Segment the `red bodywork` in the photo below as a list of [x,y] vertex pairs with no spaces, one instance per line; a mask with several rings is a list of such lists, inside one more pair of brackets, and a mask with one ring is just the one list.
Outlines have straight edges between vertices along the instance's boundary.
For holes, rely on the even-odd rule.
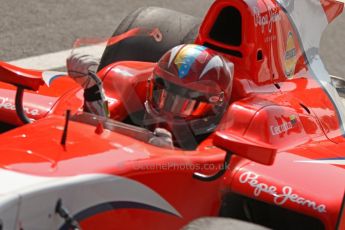
[[[194,219],[203,216],[218,216],[223,195],[231,192],[285,208],[321,220],[327,230],[336,228],[345,190],[344,165],[333,163],[318,163],[319,160],[344,159],[345,140],[340,108],[308,62],[305,49],[301,43],[302,36],[280,4],[271,0],[248,1],[244,0],[217,0],[210,9],[201,27],[195,43],[208,46],[222,52],[235,66],[232,102],[217,131],[200,144],[196,151],[171,150],[163,149],[115,132],[107,131],[95,133],[95,126],[71,121],[65,150],[60,144],[65,110],[81,111],[83,103],[83,91],[67,77],[56,79],[50,87],[41,86],[37,92],[26,92],[24,99],[24,106],[28,116],[36,120],[33,124],[25,125],[2,134],[0,140],[0,157],[0,167],[24,173],[50,177],[95,173],[104,173],[131,178],[153,189],[172,205],[182,215],[179,217],[156,211],[141,209],[124,209],[102,212],[81,220],[83,229],[95,229],[101,225],[103,229],[121,228],[132,229],[177,229]],[[110,64],[98,73],[103,82],[108,101],[112,119],[122,121],[131,113],[142,110],[146,95],[147,80],[152,72],[155,63],[132,62],[127,61]],[[0,120],[5,123],[19,125],[14,108],[14,88],[6,83],[20,82],[35,91],[42,80],[27,81],[28,77],[39,78],[40,73],[36,71],[26,71],[1,62],[0,95]],[[221,11],[230,5],[242,14],[242,43],[236,47],[212,39],[209,35]],[[224,176],[214,182],[203,182],[193,178],[193,172],[215,173],[219,168],[226,154],[224,149],[231,150],[237,155],[232,157],[230,168]],[[342,12],[343,4],[330,0],[321,2],[328,23]],[[177,164],[198,166],[184,169],[172,167]],[[287,53],[293,49],[292,59]],[[8,69],[17,75],[7,74]]]

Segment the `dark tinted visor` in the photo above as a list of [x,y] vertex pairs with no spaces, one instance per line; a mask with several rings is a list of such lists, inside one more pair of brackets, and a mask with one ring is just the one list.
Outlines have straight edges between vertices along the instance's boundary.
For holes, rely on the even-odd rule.
[[171,113],[176,116],[185,117],[201,117],[206,115],[210,113],[215,105],[222,99],[220,95],[211,95],[189,89],[175,84],[171,82],[165,80],[158,76],[155,76],[152,83],[150,96],[149,99],[154,109],[160,112],[162,111]]

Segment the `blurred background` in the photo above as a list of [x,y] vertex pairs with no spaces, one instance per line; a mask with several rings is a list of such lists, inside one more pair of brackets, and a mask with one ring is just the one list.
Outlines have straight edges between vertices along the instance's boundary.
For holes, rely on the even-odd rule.
[[[0,26],[0,60],[10,61],[52,52],[56,52],[62,50],[70,49],[75,39],[85,37],[107,37],[111,35],[121,20],[130,12],[142,6],[158,6],[173,9],[196,16],[201,17],[205,14],[209,6],[212,4],[213,0],[57,0],[0,0],[0,13],[1,17]],[[345,13],[332,24],[327,29],[322,39],[321,50],[322,57],[330,74],[345,77],[345,43],[343,39],[345,34]]]

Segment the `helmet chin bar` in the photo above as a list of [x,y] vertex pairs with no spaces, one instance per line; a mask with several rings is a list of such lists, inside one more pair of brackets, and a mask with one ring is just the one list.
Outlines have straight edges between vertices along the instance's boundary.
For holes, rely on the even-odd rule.
[[153,125],[160,124],[167,129],[172,133],[174,138],[174,142],[180,147],[187,150],[193,150],[197,147],[198,143],[197,138],[199,136],[206,135],[212,133],[216,128],[218,124],[224,113],[224,105],[218,107],[219,112],[217,115],[209,116],[206,118],[201,118],[188,121],[182,119],[178,119],[168,118],[165,116],[160,114],[154,109],[150,105],[149,101],[145,101],[145,106],[147,115],[144,121],[144,126],[149,127]]

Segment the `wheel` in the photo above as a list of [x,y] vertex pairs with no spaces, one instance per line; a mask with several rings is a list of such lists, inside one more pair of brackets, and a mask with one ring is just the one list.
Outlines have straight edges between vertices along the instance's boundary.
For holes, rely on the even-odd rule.
[[147,7],[143,8],[140,8],[127,16],[120,24],[115,31],[113,35],[114,36],[124,33],[134,28],[142,28],[151,29],[158,28],[162,34],[162,42],[156,42],[151,36],[136,36],[125,39],[106,48],[102,56],[100,63],[99,70],[108,65],[114,62],[128,60],[139,61],[156,62],[168,50],[177,45],[187,43],[193,43],[197,35],[201,20],[201,19],[175,11],[167,9],[155,7]]
[[201,218],[194,221],[193,221],[183,228],[182,230],[268,230],[268,228],[238,220],[229,218],[228,218],[206,217],[208,218]]

